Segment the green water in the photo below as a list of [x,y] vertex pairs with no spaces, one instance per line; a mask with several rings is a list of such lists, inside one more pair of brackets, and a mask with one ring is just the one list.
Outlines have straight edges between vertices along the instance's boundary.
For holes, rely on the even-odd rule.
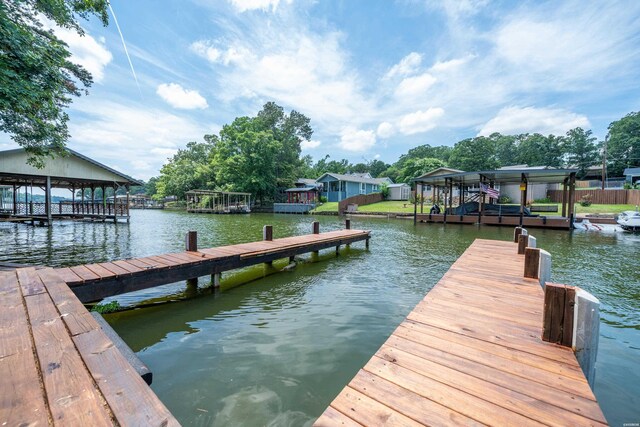
[[[476,237],[510,240],[511,228],[464,226],[421,225],[414,227],[412,221],[355,218],[352,227],[373,230],[370,251],[359,242],[336,258],[330,249],[317,260],[308,259],[294,271],[273,274],[262,265],[223,277],[223,285],[253,279],[251,283],[219,293],[186,291],[182,282],[115,298],[123,305],[190,298],[170,304],[160,304],[107,316],[110,323],[154,373],[153,389],[183,425],[192,426],[264,425],[298,426],[311,423],[372,355],[407,314]],[[602,322],[595,391],[607,419],[613,425],[640,421],[640,239],[640,235],[536,230],[538,245],[553,254],[553,280],[581,286],[600,299]],[[198,230],[200,248],[259,240],[263,224],[273,224],[275,238],[311,232],[311,221],[319,219],[323,231],[342,228],[339,218],[258,214],[209,216],[162,211],[134,211],[131,225],[96,224],[65,222],[48,229],[0,223],[0,260],[59,266],[143,256],[182,250],[186,230]]]

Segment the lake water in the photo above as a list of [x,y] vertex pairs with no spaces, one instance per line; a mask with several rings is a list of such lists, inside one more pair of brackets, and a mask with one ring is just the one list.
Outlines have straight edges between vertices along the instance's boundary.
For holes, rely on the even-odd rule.
[[[310,424],[367,361],[403,319],[475,238],[510,240],[512,228],[414,224],[409,220],[354,218],[352,228],[373,230],[370,251],[359,242],[336,257],[331,249],[313,261],[310,256],[293,271],[274,273],[263,265],[223,276],[223,286],[253,280],[248,284],[219,292],[186,290],[184,282],[116,297],[122,305],[145,304],[142,308],[105,316],[109,322],[154,373],[153,389],[184,426],[264,425],[293,426]],[[609,422],[613,425],[640,422],[640,236],[623,233],[599,233],[533,230],[539,245],[553,255],[553,281],[581,286],[601,300],[601,334],[594,391]],[[264,223],[274,225],[274,238],[310,233],[312,220],[319,220],[323,231],[344,227],[337,217],[288,216],[263,214],[210,216],[166,211],[133,211],[130,224],[60,222],[49,228],[0,223],[0,260],[57,266],[97,262],[183,250],[185,231],[198,230],[200,248],[260,240]]]

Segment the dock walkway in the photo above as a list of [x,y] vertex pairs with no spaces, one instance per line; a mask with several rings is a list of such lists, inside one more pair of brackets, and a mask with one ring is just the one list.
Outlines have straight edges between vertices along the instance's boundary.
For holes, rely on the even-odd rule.
[[477,239],[399,326],[371,359],[341,392],[316,422],[317,426],[354,426],[401,425],[405,426],[494,425],[500,426],[547,425],[603,426],[606,421],[571,348],[542,341],[544,293],[537,279],[523,279],[523,255],[517,255],[516,243]]
[[279,259],[370,239],[370,231],[346,229],[312,234],[205,249],[108,262],[62,268],[56,270],[82,302],[92,302],[111,296],[188,279],[221,273],[230,270],[273,261]]
[[122,425],[175,426],[179,424],[164,405],[136,372],[92,316],[53,269],[22,268],[14,271],[0,271],[0,426],[105,426]]

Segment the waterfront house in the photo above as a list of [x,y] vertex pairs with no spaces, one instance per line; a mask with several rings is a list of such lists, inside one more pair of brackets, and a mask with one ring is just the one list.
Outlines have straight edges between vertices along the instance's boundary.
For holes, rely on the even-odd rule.
[[640,181],[640,167],[635,167],[631,168],[627,168],[624,170],[624,174],[626,182],[630,184],[633,184],[639,181]]
[[360,174],[347,174],[325,173],[316,181],[322,185],[322,196],[326,197],[328,202],[338,202],[352,196],[370,194],[380,192],[380,187],[382,183],[393,184],[392,180],[386,177],[382,178],[372,178],[370,174],[366,173]]

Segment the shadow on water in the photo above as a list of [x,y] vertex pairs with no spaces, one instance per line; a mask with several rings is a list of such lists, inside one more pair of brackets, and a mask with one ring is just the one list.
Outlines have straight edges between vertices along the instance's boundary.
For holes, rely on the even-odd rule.
[[[184,425],[303,425],[315,419],[475,238],[511,240],[512,228],[453,225],[414,225],[410,220],[353,218],[352,227],[372,230],[371,251],[365,251],[359,242],[336,258],[332,250],[326,251],[321,262],[304,263],[294,271],[271,274],[262,266],[223,275],[223,283],[252,282],[215,294],[185,292],[184,282],[116,297],[125,304],[188,298],[175,304],[157,305],[106,316],[111,325],[154,371],[154,390]],[[640,373],[636,367],[640,352],[640,302],[639,235],[533,230],[539,245],[553,255],[553,281],[581,286],[601,299],[602,319],[595,392],[611,425],[636,422],[640,400]],[[50,229],[0,223],[0,260],[59,266],[157,254],[183,250],[185,231],[198,230],[200,248],[260,240],[264,224],[274,225],[274,238],[310,233],[312,220],[319,220],[323,231],[344,227],[338,218],[260,214],[223,216],[191,215],[179,212],[134,211],[131,225],[60,223]]]

